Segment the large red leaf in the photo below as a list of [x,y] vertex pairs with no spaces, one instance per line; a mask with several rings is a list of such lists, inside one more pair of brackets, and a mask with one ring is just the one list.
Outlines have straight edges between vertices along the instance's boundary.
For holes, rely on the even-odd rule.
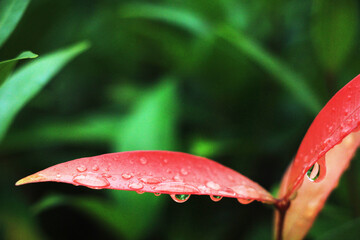
[[29,176],[18,181],[16,185],[31,183],[51,181],[68,183],[76,185],[82,185],[92,188],[101,189],[105,188],[110,189],[127,190],[156,193],[177,194],[186,194],[209,195],[238,198],[241,203],[250,200],[256,200],[271,203],[275,202],[273,197],[264,189],[256,183],[235,171],[209,159],[179,152],[159,151],[133,151],[129,152],[114,153],[78,159],[70,161],[53,166]]
[[[288,198],[299,188],[307,171],[317,162],[323,158],[328,151],[338,144],[350,133],[358,130],[360,119],[360,75],[358,75],[338,92],[337,92],[320,112],[314,120],[307,132],[301,144],[294,160],[291,164],[288,170],[288,176],[282,180],[280,198]],[[324,165],[320,171],[319,181],[326,174],[325,167]]]
[[[283,179],[280,190],[280,197],[287,202],[291,196],[296,196],[286,213],[285,217],[283,233],[284,239],[302,239],[310,228],[317,215],[322,208],[327,198],[331,192],[337,185],[342,174],[347,168],[354,154],[360,143],[360,135],[359,131],[360,117],[360,74],[350,82],[337,93],[327,104],[317,116],[306,134],[295,158],[288,169]],[[315,168],[319,167],[319,173],[317,176]],[[313,173],[308,176],[307,171]],[[276,221],[279,220],[278,212]],[[315,166],[312,171],[310,167]]]

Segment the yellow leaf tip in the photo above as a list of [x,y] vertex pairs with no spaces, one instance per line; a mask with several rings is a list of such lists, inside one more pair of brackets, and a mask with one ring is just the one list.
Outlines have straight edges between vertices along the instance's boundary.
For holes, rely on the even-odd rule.
[[46,181],[46,179],[40,174],[35,173],[35,174],[28,176],[19,180],[15,183],[15,186],[23,185],[25,184],[39,182]]

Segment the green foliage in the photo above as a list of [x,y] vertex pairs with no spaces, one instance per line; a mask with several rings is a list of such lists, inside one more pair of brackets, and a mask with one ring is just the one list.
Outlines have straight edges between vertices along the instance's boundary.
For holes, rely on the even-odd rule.
[[38,57],[38,55],[28,51],[22,53],[15,58],[10,60],[7,60],[0,62],[0,87],[2,84],[7,78],[11,73],[16,64],[19,60],[25,59],[34,58]]
[[358,20],[358,2],[355,0],[317,0],[313,2],[312,25],[311,32],[314,48],[325,70],[332,72],[339,70],[343,65],[347,58],[354,48],[355,44],[357,31],[359,27]]
[[0,3],[0,47],[1,47],[13,31],[21,18],[27,7],[30,1],[31,0],[2,0]]
[[0,88],[0,139],[2,139],[13,119],[20,109],[45,86],[46,83],[67,63],[76,56],[88,48],[88,43],[83,42],[62,50],[57,51],[46,56],[40,58],[36,61],[31,62],[14,73]]
[[[127,1],[47,1],[7,0],[0,0],[0,7],[0,69],[0,116],[0,175],[4,176],[1,190],[0,239],[23,239],[20,233],[26,233],[28,238],[41,239],[99,238],[152,239],[263,239],[269,235],[272,213],[252,204],[244,207],[229,199],[214,203],[207,198],[194,196],[185,204],[179,206],[168,197],[113,191],[96,191],[50,183],[38,188],[32,186],[16,189],[12,187],[17,179],[39,169],[71,159],[109,152],[142,149],[157,149],[176,150],[203,155],[241,172],[270,189],[276,189],[282,175],[314,116],[334,90],[359,73],[360,60],[355,50],[359,48],[359,31],[358,4],[354,1],[239,1],[235,0]],[[333,231],[339,223],[355,221],[359,217],[353,203],[346,201],[360,191],[359,184],[349,185],[346,181],[341,183],[330,199],[329,204],[316,222],[308,238],[315,239]],[[87,48],[86,42],[47,55],[43,54],[83,39],[89,39],[94,47],[83,57],[63,68],[71,60]],[[35,57],[30,53],[8,61],[23,50],[31,50],[41,55],[36,59],[17,61],[24,57]],[[350,236],[357,229],[344,227]],[[16,30],[11,34],[23,14],[23,18]],[[352,179],[354,174],[349,173],[345,178]]]

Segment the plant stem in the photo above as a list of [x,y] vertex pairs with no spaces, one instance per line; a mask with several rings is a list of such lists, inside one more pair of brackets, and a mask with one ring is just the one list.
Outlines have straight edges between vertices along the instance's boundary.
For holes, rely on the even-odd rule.
[[276,240],[282,240],[283,238],[283,234],[284,222],[285,216],[287,211],[290,206],[290,202],[288,199],[287,201],[283,200],[279,200],[276,204],[275,202],[275,206],[278,212],[279,216],[277,224]]

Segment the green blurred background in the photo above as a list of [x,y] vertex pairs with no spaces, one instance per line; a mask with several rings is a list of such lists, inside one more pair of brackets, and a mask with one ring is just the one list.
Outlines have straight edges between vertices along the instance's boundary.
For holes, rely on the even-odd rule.
[[[0,145],[0,239],[10,240],[31,239],[122,239],[130,240],[151,239],[272,239],[273,209],[260,203],[242,205],[233,199],[224,199],[217,203],[204,196],[193,196],[184,204],[175,203],[169,196],[156,197],[147,193],[140,195],[132,192],[90,189],[63,184],[47,183],[15,187],[14,183],[20,178],[54,164],[82,157],[118,151],[155,149],[181,151],[211,158],[242,173],[275,193],[283,173],[293,157],[309,125],[320,109],[334,93],[360,72],[359,2],[352,0],[275,1],[203,0],[106,1],[70,0],[54,1],[32,0],[15,30],[0,50],[0,61],[10,59],[26,49],[38,54],[40,58],[20,61],[16,69],[22,69],[43,59],[41,77],[55,66],[46,58],[47,54],[85,40],[92,45],[58,72],[44,88],[29,101],[14,118]],[[308,239],[355,239],[360,230],[360,160],[354,160],[308,235]],[[2,0],[1,7],[11,0]],[[14,91],[14,95],[22,96],[21,92]]]

